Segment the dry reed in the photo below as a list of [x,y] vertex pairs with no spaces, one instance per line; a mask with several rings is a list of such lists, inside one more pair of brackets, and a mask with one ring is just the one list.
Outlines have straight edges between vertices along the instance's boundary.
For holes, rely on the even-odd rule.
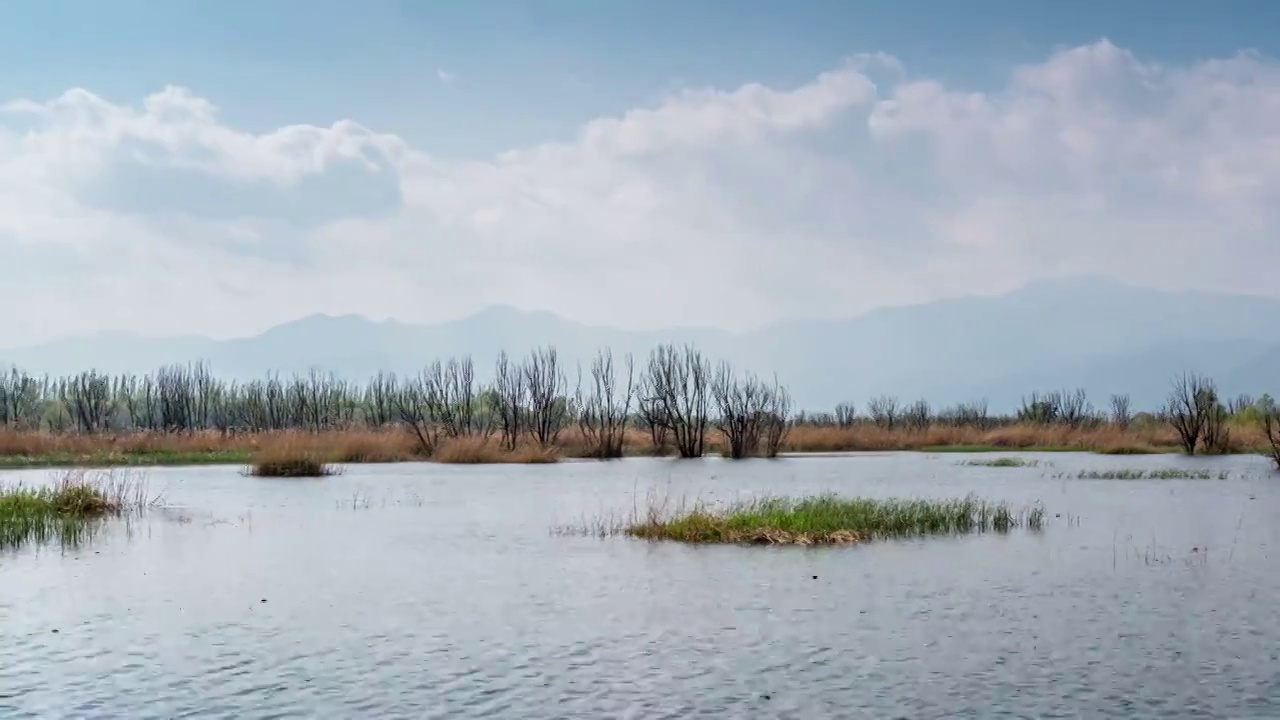
[[[576,428],[566,428],[552,448],[545,450],[524,442],[514,451],[503,451],[497,438],[466,437],[443,440],[429,458],[425,458],[415,437],[399,428],[380,430],[358,429],[309,432],[299,430],[252,433],[195,432],[191,433],[60,434],[0,429],[0,465],[120,465],[248,462],[264,449],[286,443],[327,463],[397,462],[428,459],[440,462],[551,462],[560,457],[590,458],[593,448]],[[865,422],[848,428],[799,424],[791,430],[781,450],[787,453],[944,450],[1056,450],[1124,454],[1178,452],[1178,440],[1171,427],[1160,425],[1122,427],[1110,424],[1089,428],[1017,423],[990,429],[941,425],[922,430],[899,428],[888,430]],[[1247,453],[1271,450],[1263,429],[1254,424],[1231,424],[1232,452]],[[624,438],[624,454],[634,456],[671,454],[671,449],[654,446],[647,432],[629,427]],[[720,433],[707,433],[707,452],[716,454],[723,450]]]
[[511,450],[505,449],[497,439],[476,436],[445,439],[437,448],[430,458],[433,462],[449,464],[542,464],[555,463],[560,459],[556,448],[543,448],[533,444],[522,444]]

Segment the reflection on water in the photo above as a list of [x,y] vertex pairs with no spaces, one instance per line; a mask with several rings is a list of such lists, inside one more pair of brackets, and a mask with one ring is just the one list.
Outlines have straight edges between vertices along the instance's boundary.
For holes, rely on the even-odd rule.
[[[958,455],[887,455],[745,462],[642,460],[529,467],[353,466],[342,476],[313,481],[250,480],[231,468],[165,469],[150,473],[172,509],[129,525],[111,524],[80,548],[32,546],[0,554],[0,717],[547,717],[1233,717],[1280,718],[1280,572],[1280,480],[1261,458],[1112,457],[1051,454],[1023,467],[966,466]],[[605,512],[628,512],[649,493],[724,501],[764,494],[843,493],[876,496],[979,496],[1021,504],[1041,500],[1049,512],[1045,531],[825,548],[698,547],[554,535],[552,527]],[[1174,467],[1230,470],[1228,479],[1091,480],[1079,473]]]

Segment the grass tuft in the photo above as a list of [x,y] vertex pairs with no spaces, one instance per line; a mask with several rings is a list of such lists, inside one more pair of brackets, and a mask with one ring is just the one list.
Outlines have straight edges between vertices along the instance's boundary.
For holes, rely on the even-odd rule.
[[565,533],[604,536],[624,535],[649,540],[666,540],[698,544],[850,544],[879,539],[986,532],[1007,532],[1018,527],[1042,530],[1045,510],[1038,504],[1016,511],[1007,504],[982,500],[972,496],[959,499],[893,499],[845,498],[831,494],[800,499],[764,498],[735,503],[719,509],[701,503],[669,512],[666,503],[651,501],[647,512],[625,519],[606,517],[561,530]]
[[258,477],[277,478],[305,478],[322,477],[334,474],[339,470],[327,462],[321,450],[304,443],[295,441],[292,436],[284,436],[278,440],[260,447],[252,456],[248,474]]
[[75,544],[92,534],[98,521],[144,510],[159,501],[159,497],[149,499],[143,479],[118,471],[101,472],[91,475],[84,469],[73,469],[57,474],[50,484],[35,486],[20,484],[0,486],[0,548],[14,548],[30,542],[42,542],[57,538],[65,544]]

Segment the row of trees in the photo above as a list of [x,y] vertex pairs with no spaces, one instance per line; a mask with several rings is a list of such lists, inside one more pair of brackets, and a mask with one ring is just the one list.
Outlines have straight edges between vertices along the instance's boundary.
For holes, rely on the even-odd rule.
[[1231,446],[1230,418],[1245,418],[1263,426],[1280,465],[1280,414],[1270,396],[1221,398],[1212,379],[1190,372],[1176,378],[1166,404],[1154,412],[1134,413],[1128,395],[1112,395],[1103,409],[1092,405],[1083,389],[1031,393],[1013,415],[993,415],[984,400],[934,410],[926,400],[903,403],[888,394],[870,399],[863,414],[851,403],[840,403],[832,413],[793,414],[789,393],[775,381],[736,371],[728,362],[713,363],[691,346],[660,345],[641,366],[630,355],[617,359],[602,349],[585,368],[576,366],[573,385],[554,347],[538,349],[519,359],[501,353],[488,383],[480,383],[471,357],[432,362],[415,375],[404,377],[382,372],[363,385],[317,371],[286,378],[276,375],[243,383],[221,380],[202,364],[166,367],[142,376],[110,376],[91,371],[60,378],[30,376],[15,369],[0,375],[0,428],[93,434],[116,431],[249,433],[287,429],[320,430],[405,426],[428,453],[447,437],[492,436],[509,449],[528,439],[542,446],[554,445],[566,428],[576,426],[596,457],[619,457],[628,427],[643,429],[658,448],[670,448],[683,457],[700,457],[709,428],[722,433],[730,456],[776,455],[793,423],[848,428],[861,425],[921,431],[939,425],[987,430],[1015,423],[1082,428],[1163,424],[1173,427],[1186,453],[1225,453]]
[[708,429],[722,432],[732,457],[776,456],[792,423],[790,396],[781,385],[735,369],[725,362],[714,364],[695,348],[666,345],[655,348],[640,368],[629,354],[617,362],[609,350],[601,350],[585,368],[577,367],[573,386],[555,348],[540,348],[519,359],[501,353],[488,383],[478,381],[474,363],[469,356],[433,362],[408,378],[382,372],[362,386],[319,371],[287,378],[276,375],[244,383],[220,380],[203,364],[166,367],[144,376],[110,376],[91,371],[64,378],[34,378],[15,369],[0,378],[0,428],[91,434],[124,431],[180,433],[216,431],[228,434],[294,429],[317,431],[363,427],[378,429],[394,425],[407,427],[427,454],[445,438],[494,437],[509,450],[528,440],[546,448],[556,443],[565,429],[576,425],[595,457],[620,457],[627,427],[643,427],[658,448],[670,448],[683,457],[701,457]]

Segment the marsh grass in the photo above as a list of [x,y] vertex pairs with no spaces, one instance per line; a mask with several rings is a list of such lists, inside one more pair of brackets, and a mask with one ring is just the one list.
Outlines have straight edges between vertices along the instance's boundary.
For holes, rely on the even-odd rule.
[[1128,469],[1110,470],[1082,470],[1073,475],[1069,473],[1059,473],[1053,477],[1058,478],[1073,477],[1077,479],[1104,480],[1164,480],[1183,479],[1206,480],[1214,479],[1225,480],[1229,478],[1230,471],[1214,471],[1203,469],[1166,468],[1154,470]]
[[1033,467],[1038,467],[1040,460],[1028,460],[1016,457],[1003,457],[989,460],[972,459],[961,463],[961,465],[983,467],[1008,468]]
[[702,502],[671,508],[667,502],[651,499],[645,512],[633,512],[632,517],[605,516],[560,529],[562,533],[605,537],[621,535],[650,540],[667,540],[698,544],[849,544],[880,539],[989,532],[1007,532],[1017,527],[1042,530],[1045,510],[1038,504],[1018,511],[1005,503],[987,501],[971,496],[958,499],[877,499],[821,495],[798,499],[770,497],[737,502],[718,509]]
[[91,473],[83,469],[62,471],[47,485],[30,486],[24,484],[0,485],[0,548],[14,548],[31,542],[42,543],[57,539],[65,545],[74,545],[90,537],[103,520],[139,513],[159,503],[162,497],[150,497],[144,479],[121,470]]
[[306,478],[321,477],[336,474],[339,469],[328,462],[323,451],[303,443],[294,442],[287,437],[280,441],[264,446],[253,454],[247,474],[258,477],[269,478]]

